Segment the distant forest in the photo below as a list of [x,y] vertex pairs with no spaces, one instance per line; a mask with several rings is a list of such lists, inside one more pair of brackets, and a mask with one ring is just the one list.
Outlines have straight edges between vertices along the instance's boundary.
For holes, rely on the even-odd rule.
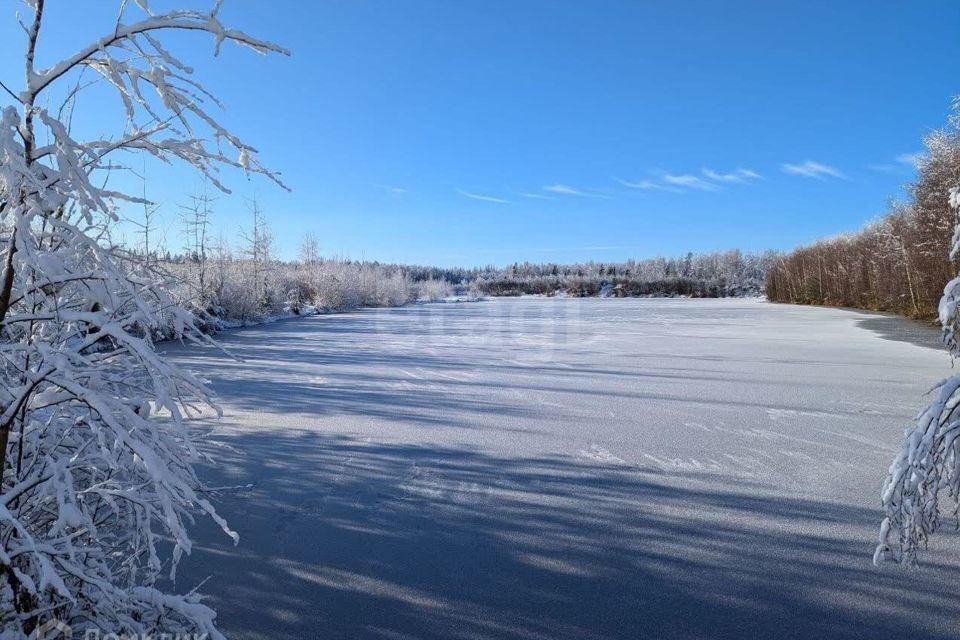
[[[205,330],[214,331],[219,326],[258,321],[276,314],[309,312],[313,309],[332,311],[357,308],[398,306],[417,301],[441,301],[455,295],[462,297],[537,295],[583,297],[597,296],[616,297],[722,297],[762,295],[766,272],[781,256],[775,252],[743,253],[737,250],[704,254],[689,253],[681,258],[657,258],[611,263],[592,262],[568,265],[519,263],[505,267],[443,268],[321,258],[316,237],[306,236],[297,261],[280,261],[271,256],[271,236],[259,209],[239,248],[230,248],[219,239],[206,246],[201,238],[187,253],[158,255],[116,247],[117,255],[127,256],[129,269],[147,268],[165,282],[171,297],[194,312]],[[191,209],[189,229],[207,224],[203,207]]]
[[842,306],[894,312],[915,318],[934,318],[937,314],[937,305],[946,284],[958,271],[958,260],[950,257],[951,239],[958,221],[957,212],[949,203],[950,190],[960,182],[960,116],[954,114],[945,128],[931,134],[924,140],[925,152],[919,159],[917,179],[906,187],[908,196],[905,200],[891,202],[887,213],[858,231],[819,241],[811,245],[799,248],[772,263],[767,279],[766,294],[771,301]]
[[645,296],[679,296],[702,297],[751,296],[762,294],[767,271],[780,257],[776,252],[752,253],[729,251],[700,254],[688,253],[685,257],[671,258],[661,257],[621,262],[591,262],[575,264],[539,263],[517,263],[503,268],[491,267],[475,269],[442,269],[427,267],[405,267],[413,280],[444,280],[455,285],[465,286],[482,295],[513,296],[534,294],[547,295],[632,297]]

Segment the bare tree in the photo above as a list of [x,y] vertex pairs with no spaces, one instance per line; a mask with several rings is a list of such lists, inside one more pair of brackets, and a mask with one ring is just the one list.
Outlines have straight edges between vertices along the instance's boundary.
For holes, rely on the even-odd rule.
[[146,190],[146,172],[144,166],[144,171],[141,175],[141,180],[143,184],[142,195],[142,219],[128,218],[127,222],[133,225],[136,229],[135,233],[140,239],[133,249],[142,255],[145,268],[149,268],[155,263],[160,244],[160,235],[158,227],[158,213],[161,206],[148,200]]
[[938,304],[944,285],[956,271],[956,256],[951,257],[949,242],[958,214],[949,206],[948,195],[951,186],[960,183],[960,134],[955,116],[945,129],[933,133],[925,139],[926,152],[921,160],[917,180],[908,189],[911,198],[904,202],[891,202],[887,214],[855,233],[843,234],[795,250],[773,265],[767,277],[766,292],[769,300],[806,304],[828,304],[897,312],[907,316],[932,319],[938,315]]
[[210,221],[214,199],[210,197],[205,188],[200,194],[191,196],[188,204],[180,206],[181,216],[181,222],[186,243],[187,257],[193,267],[192,271],[195,276],[196,298],[196,304],[199,309],[205,309],[209,301],[209,294],[207,286],[207,268],[209,247]]
[[302,263],[306,265],[313,265],[319,262],[321,257],[319,240],[315,233],[311,232],[306,232],[301,242],[299,248],[299,258]]
[[252,216],[252,224],[249,229],[241,230],[241,236],[245,244],[242,251],[250,261],[252,270],[253,290],[255,298],[262,307],[268,308],[271,302],[268,298],[269,287],[267,280],[272,257],[273,237],[264,213],[260,207],[257,200],[253,199],[250,204],[250,208]]
[[212,254],[214,270],[213,293],[218,304],[222,303],[224,295],[224,291],[228,278],[228,270],[233,259],[230,246],[222,232],[220,232],[214,241],[212,247]]

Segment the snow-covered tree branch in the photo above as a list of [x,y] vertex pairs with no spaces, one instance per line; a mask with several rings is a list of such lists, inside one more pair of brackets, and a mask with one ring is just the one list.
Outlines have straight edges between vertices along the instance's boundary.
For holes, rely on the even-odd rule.
[[[960,407],[960,375],[953,375],[940,383],[934,391],[935,399],[918,417],[916,423],[908,429],[901,449],[893,461],[882,491],[882,500],[886,513],[881,526],[880,538],[873,561],[890,560],[897,562],[916,563],[918,551],[924,548],[930,535],[938,529],[942,521],[941,497],[947,496],[953,504],[953,517],[960,517]],[[960,355],[960,275],[945,286],[938,310],[944,341],[954,357]],[[960,191],[955,186],[939,196],[956,210],[960,210]],[[953,233],[950,259],[960,258],[960,223]],[[960,114],[951,119],[953,141],[949,141],[955,148]],[[944,142],[942,138],[934,137],[928,141],[928,147]],[[935,150],[931,148],[931,156],[936,156]]]
[[[101,241],[117,218],[116,201],[143,202],[143,198],[107,188],[104,173],[119,166],[107,157],[119,152],[147,153],[165,162],[185,161],[225,191],[218,174],[225,165],[280,180],[257,161],[256,150],[220,125],[207,105],[220,105],[192,76],[192,69],[160,44],[165,32],[179,29],[212,35],[215,53],[227,41],[261,52],[287,53],[280,47],[225,27],[218,18],[220,1],[209,12],[183,11],[155,14],[145,0],[121,3],[117,22],[107,34],[46,69],[35,69],[36,53],[43,43],[44,0],[27,0],[24,86],[18,92],[3,83],[13,101],[0,112],[0,470],[0,631],[4,638],[26,637],[49,618],[112,633],[191,632],[220,637],[214,625],[215,614],[192,592],[183,595],[164,593],[154,586],[162,571],[173,573],[182,554],[192,549],[186,526],[197,512],[213,517],[228,535],[236,537],[208,501],[191,465],[199,456],[186,419],[203,410],[216,410],[200,380],[157,357],[152,341],[160,328],[173,325],[178,338],[202,341],[190,314],[175,304],[151,269]],[[83,112],[76,99],[83,86],[76,79],[83,69],[91,70],[113,89],[126,115],[111,138],[80,140],[72,136],[69,118],[44,108],[46,94],[62,83],[74,116]],[[169,558],[161,551],[160,540],[174,541]],[[135,9],[143,17],[126,22]],[[38,147],[41,130],[49,143]]]

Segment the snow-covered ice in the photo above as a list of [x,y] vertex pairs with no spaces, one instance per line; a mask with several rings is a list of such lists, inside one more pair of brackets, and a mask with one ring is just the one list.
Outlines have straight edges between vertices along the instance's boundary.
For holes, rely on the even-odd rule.
[[253,486],[220,492],[215,503],[242,539],[237,547],[212,525],[200,522],[194,554],[179,567],[180,589],[211,576],[204,587],[229,638],[799,638],[956,637],[960,616],[955,597],[960,539],[948,531],[934,539],[921,571],[870,564],[880,519],[879,488],[904,431],[923,402],[922,394],[949,372],[950,362],[930,328],[880,314],[768,304],[757,300],[629,300],[524,298],[465,304],[423,305],[298,319],[226,333],[219,340],[242,360],[174,348],[175,357],[210,378],[226,415],[212,424],[220,464],[202,472],[212,486]]

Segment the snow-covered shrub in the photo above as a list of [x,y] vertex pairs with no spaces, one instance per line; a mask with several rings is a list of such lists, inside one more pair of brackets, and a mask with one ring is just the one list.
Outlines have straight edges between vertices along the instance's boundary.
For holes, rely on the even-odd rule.
[[[936,398],[919,416],[916,422],[907,430],[905,440],[891,466],[882,491],[882,500],[886,514],[881,524],[880,539],[874,555],[874,561],[888,560],[915,564],[918,551],[925,547],[929,536],[941,525],[941,496],[945,493],[953,504],[952,510],[955,518],[960,508],[960,400],[960,375],[953,375],[940,383],[934,392]],[[938,309],[945,342],[954,357],[960,355],[960,275],[945,285]],[[960,209],[960,191],[955,186],[941,196],[956,210]],[[960,258],[960,224],[953,231],[950,259]],[[957,116],[952,120],[956,131]]]
[[453,288],[448,282],[441,280],[429,279],[416,283],[418,301],[441,301],[453,295]]
[[343,263],[334,261],[326,261],[314,266],[313,273],[313,282],[316,293],[315,304],[322,308],[330,310],[338,310],[352,308],[360,305],[361,298],[359,290],[360,284],[356,270],[348,268]]
[[266,312],[260,301],[256,297],[249,278],[244,278],[243,270],[238,270],[238,278],[227,280],[224,284],[218,303],[220,313],[219,318],[227,321],[254,322],[262,319]]
[[[116,219],[116,201],[138,199],[104,188],[103,175],[132,153],[145,152],[162,160],[187,162],[220,187],[216,172],[223,164],[265,174],[249,147],[218,124],[199,98],[208,96],[190,76],[191,70],[159,42],[170,30],[211,33],[217,47],[229,40],[262,52],[283,50],[221,25],[216,2],[211,12],[183,11],[153,14],[146,0],[137,0],[142,17],[126,22],[127,2],[103,37],[44,70],[33,66],[45,11],[45,0],[26,0],[26,82],[0,116],[0,416],[0,638],[27,638],[41,625],[55,619],[72,626],[76,638],[87,629],[126,634],[195,633],[218,639],[213,611],[200,602],[198,593],[167,593],[156,587],[161,571],[173,571],[182,554],[192,549],[186,527],[195,514],[207,514],[235,537],[205,497],[191,464],[199,457],[186,418],[211,404],[201,381],[156,356],[152,337],[170,328],[177,337],[201,341],[190,314],[177,305],[155,270],[112,248],[107,239]],[[75,97],[81,70],[117,90],[127,118],[110,137],[80,141],[47,105],[51,93]],[[82,101],[68,110],[76,122],[84,117]],[[204,130],[217,142],[204,141]]]
[[374,306],[387,307],[404,305],[416,297],[408,277],[399,271],[395,271],[384,277],[378,279],[375,272],[370,274],[376,285]]
[[387,267],[374,263],[363,263],[335,260],[320,260],[307,264],[298,265],[294,276],[300,294],[314,306],[329,310],[343,310],[361,307],[376,307],[399,306],[412,301],[414,297],[409,277],[397,267]]

